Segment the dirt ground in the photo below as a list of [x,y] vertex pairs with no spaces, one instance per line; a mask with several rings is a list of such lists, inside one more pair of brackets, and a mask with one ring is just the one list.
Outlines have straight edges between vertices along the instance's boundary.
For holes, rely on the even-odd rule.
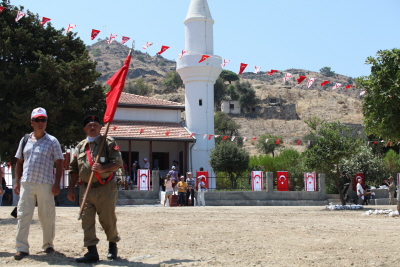
[[[157,206],[125,206],[117,207],[118,226],[122,240],[118,243],[120,258],[113,262],[106,259],[108,245],[101,227],[97,224],[98,236],[101,241],[98,245],[101,261],[96,266],[265,266],[398,266],[400,259],[399,232],[399,217],[391,217],[383,215],[364,215],[369,208],[390,209],[395,210],[395,206],[367,206],[362,210],[325,210],[325,207],[217,207],[213,206],[199,207],[165,207]],[[2,207],[0,223],[0,265],[15,266],[89,266],[84,264],[76,264],[73,259],[81,256],[87,251],[83,246],[83,235],[80,223],[77,219],[78,207],[57,207],[55,247],[56,253],[49,256],[41,252],[41,229],[36,210],[30,233],[30,256],[20,261],[14,261],[15,232],[17,220],[9,215],[13,207]]]

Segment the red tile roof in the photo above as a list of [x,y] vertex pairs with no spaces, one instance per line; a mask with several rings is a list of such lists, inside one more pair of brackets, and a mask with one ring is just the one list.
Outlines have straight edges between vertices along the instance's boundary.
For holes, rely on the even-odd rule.
[[119,100],[119,105],[140,106],[147,106],[156,107],[173,108],[184,109],[185,105],[181,103],[164,100],[155,98],[142,96],[128,93],[124,92],[123,91]]
[[[108,134],[116,139],[134,139],[138,140],[143,139],[167,141],[168,140],[190,141],[194,141],[194,138],[189,136],[192,134],[186,130],[183,126],[178,123],[157,122],[137,121],[117,121],[115,120],[110,126]],[[105,129],[103,126],[102,133],[103,133]],[[139,132],[143,129],[142,133]]]

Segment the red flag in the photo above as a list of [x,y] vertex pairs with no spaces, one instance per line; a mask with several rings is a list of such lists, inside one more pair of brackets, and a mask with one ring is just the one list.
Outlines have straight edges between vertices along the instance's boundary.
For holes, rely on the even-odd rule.
[[209,135],[208,138],[208,140],[211,140],[213,136],[214,135]]
[[226,140],[228,137],[229,136],[224,136],[222,139],[222,140]]
[[142,134],[144,131],[144,129],[140,129],[140,132],[138,133]]
[[165,134],[167,135],[165,136],[169,136],[170,132],[171,131],[167,131]]
[[126,59],[124,64],[119,71],[114,74],[107,82],[111,87],[111,90],[107,93],[106,98],[106,104],[107,106],[103,121],[105,123],[113,121],[118,102],[123,89],[125,84],[125,80],[128,72],[131,59],[131,51]]
[[276,139],[276,140],[275,144],[279,144],[281,139]]
[[42,17],[42,20],[40,24],[42,25],[40,26],[44,26],[44,24],[45,24],[51,20],[50,18]]
[[242,63],[241,62],[239,73],[237,74],[242,74],[245,69],[246,68],[248,64]]
[[255,137],[253,137],[252,140],[254,140],[254,141],[258,139]]
[[91,36],[91,40],[94,40],[100,32],[99,30],[92,29]]
[[356,87],[352,85],[348,85],[344,88],[349,89],[352,87]]
[[168,49],[171,47],[166,46],[162,46],[161,49],[157,54],[160,55]]
[[190,136],[190,138],[194,137],[195,133],[192,133]]
[[319,85],[324,86],[329,83],[331,82],[329,81],[324,81]]
[[297,140],[297,145],[301,145],[301,140]]
[[268,75],[271,75],[278,72],[279,71],[271,69],[269,73],[268,71]]
[[0,13],[6,9],[5,7],[0,6]]
[[27,14],[21,11],[19,11],[18,10],[17,15],[15,19],[15,22],[17,22],[23,17]]
[[125,36],[122,36],[122,39],[121,44],[125,44],[129,39],[130,41],[130,38]]
[[298,83],[299,84],[307,78],[306,76],[301,76],[297,79]]
[[114,132],[117,128],[115,125],[113,128]]
[[380,142],[376,141],[374,142],[372,143],[374,144],[378,144]]
[[207,55],[202,55],[202,56],[198,63],[200,63],[204,61],[211,56]]

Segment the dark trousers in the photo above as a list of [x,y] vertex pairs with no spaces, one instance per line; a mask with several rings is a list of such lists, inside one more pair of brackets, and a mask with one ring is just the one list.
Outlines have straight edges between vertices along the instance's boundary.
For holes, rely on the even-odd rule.
[[188,189],[186,195],[186,206],[188,206],[188,202],[190,196],[191,198],[191,206],[194,206],[194,189]]
[[178,205],[183,205],[187,204],[185,202],[186,199],[185,196],[185,192],[178,192]]
[[348,183],[344,184],[344,185],[342,193],[346,201],[346,199],[347,194],[350,184],[350,183]]

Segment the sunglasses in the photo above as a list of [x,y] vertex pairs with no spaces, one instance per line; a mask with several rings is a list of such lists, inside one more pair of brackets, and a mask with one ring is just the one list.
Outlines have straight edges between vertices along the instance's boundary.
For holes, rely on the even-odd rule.
[[31,120],[38,123],[39,122],[47,122],[47,118],[41,118],[43,119],[35,118]]

